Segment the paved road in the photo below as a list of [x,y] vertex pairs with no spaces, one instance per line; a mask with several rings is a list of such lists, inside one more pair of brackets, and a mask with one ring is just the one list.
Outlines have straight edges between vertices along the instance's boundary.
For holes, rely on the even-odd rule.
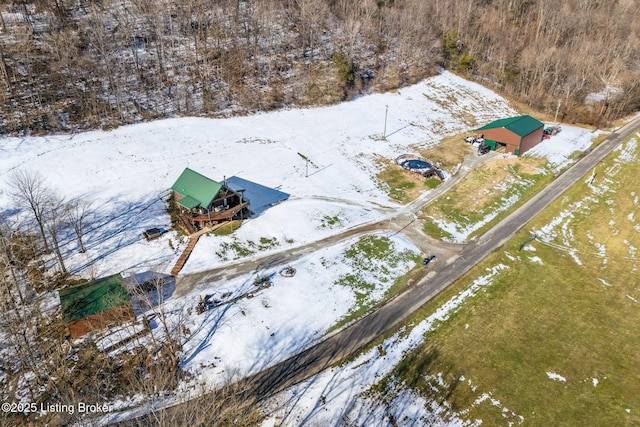
[[[640,128],[640,116],[627,125],[610,135],[608,139],[579,161],[547,187],[477,240],[467,245],[457,254],[448,259],[446,263],[440,262],[427,277],[423,277],[417,284],[360,320],[312,347],[294,356],[244,380],[243,400],[261,400],[313,376],[343,360],[399,324],[423,305],[432,299],[488,255],[498,249],[506,242],[531,219],[561,195],[609,154],[621,141]],[[219,271],[211,271],[205,275],[194,278],[193,283],[211,279]]]
[[445,265],[436,266],[435,273],[423,279],[416,285],[359,321],[303,352],[249,378],[247,388],[247,397],[252,396],[259,400],[270,396],[312,376],[341,361],[400,323],[415,311],[437,295],[488,255],[498,249],[531,219],[561,195],[609,154],[620,142],[640,128],[640,117],[610,135],[608,139],[583,158],[546,188],[474,242],[468,245]]

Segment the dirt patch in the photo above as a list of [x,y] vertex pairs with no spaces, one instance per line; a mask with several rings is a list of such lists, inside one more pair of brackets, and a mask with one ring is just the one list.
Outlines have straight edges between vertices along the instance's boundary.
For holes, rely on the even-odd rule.
[[478,166],[466,179],[461,182],[455,190],[455,202],[452,204],[459,209],[464,210],[477,210],[482,209],[493,200],[494,200],[497,194],[502,193],[501,189],[495,186],[501,183],[505,183],[512,176],[507,166],[492,162]]
[[408,203],[418,198],[421,192],[430,188],[427,184],[427,179],[420,174],[408,171],[393,162],[387,165],[378,175],[378,179],[387,184],[389,197],[400,203]]
[[502,160],[504,160],[513,165],[517,168],[520,174],[529,175],[534,175],[539,174],[548,162],[546,158],[540,157],[518,157],[510,156]]
[[426,149],[418,149],[423,158],[449,173],[453,172],[455,168],[463,162],[465,156],[471,152],[473,148],[470,144],[466,144],[464,141],[466,134],[459,134],[442,139],[440,143],[434,147]]
[[537,175],[547,160],[536,158],[523,159],[513,156],[498,156],[493,159],[476,167],[473,171],[448,194],[446,203],[429,210],[428,215],[437,218],[442,218],[444,214],[443,209],[454,208],[462,212],[481,211],[504,194],[509,187],[519,182],[527,176]]

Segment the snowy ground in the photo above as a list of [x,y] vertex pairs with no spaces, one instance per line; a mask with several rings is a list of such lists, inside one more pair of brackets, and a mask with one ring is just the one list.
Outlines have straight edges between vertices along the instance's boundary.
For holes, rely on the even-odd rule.
[[[545,140],[526,153],[526,156],[538,156],[547,158],[553,170],[559,170],[571,163],[570,156],[577,152],[583,152],[591,146],[593,138],[601,133],[601,131],[592,131],[582,128],[567,126],[562,126],[561,132],[554,136]],[[555,124],[547,123],[545,127],[552,126]]]
[[[395,278],[401,275],[413,266],[409,259],[394,263],[392,259],[379,260],[381,268],[372,268],[368,271],[357,270],[357,262],[346,257],[344,252],[359,240],[354,239],[342,244],[322,249],[289,265],[297,270],[294,277],[284,277],[278,273],[283,266],[259,272],[260,276],[271,276],[273,284],[271,288],[261,291],[254,297],[209,311],[199,316],[191,316],[187,325],[193,332],[185,344],[185,368],[201,379],[213,380],[225,371],[233,371],[241,375],[257,372],[314,343],[339,319],[347,314],[356,304],[356,297],[352,288],[343,284],[342,278],[356,272],[360,278],[374,287],[368,292],[372,301],[380,301]],[[227,292],[233,292],[227,299],[254,290],[255,275],[223,283],[218,283],[202,288],[187,296],[187,300],[196,301],[198,295],[213,293],[219,296]],[[389,257],[400,258],[401,253],[417,253],[416,248],[410,243],[395,236],[390,238],[393,247]],[[216,364],[215,368],[203,369],[212,362]]]
[[[461,413],[456,413],[434,401],[428,401],[405,385],[391,378],[386,389],[380,392],[379,386],[405,356],[423,342],[425,333],[436,328],[454,312],[461,309],[467,299],[478,293],[483,287],[490,286],[494,277],[509,266],[496,265],[483,276],[475,280],[470,287],[445,303],[432,315],[412,328],[401,331],[383,342],[383,351],[378,347],[368,351],[342,366],[325,371],[277,395],[264,405],[264,409],[269,415],[262,427],[280,426],[351,425],[384,426],[388,425],[407,426],[421,425],[438,426],[482,426],[482,420],[468,420],[463,416],[470,411],[466,409]],[[569,206],[545,226],[538,230],[538,240],[570,254],[577,264],[582,265],[572,246],[573,237],[570,233],[570,225],[575,213],[588,208],[588,204],[598,202],[592,195],[586,195],[582,201]],[[637,139],[633,138],[614,151],[614,165],[605,171],[607,176],[594,185],[591,177],[585,177],[586,181],[595,195],[603,195],[610,191],[611,177],[617,173],[616,164],[636,162]],[[569,156],[576,149],[576,138],[565,141],[552,139],[546,146],[549,151],[549,158],[559,165],[566,162],[559,153]],[[523,416],[514,412],[488,393],[484,393],[472,404],[476,406],[487,399],[511,419],[525,420]],[[640,204],[636,191],[629,191],[633,201],[631,212],[626,218],[638,230],[633,212]],[[523,248],[528,259],[534,262],[542,263],[541,257],[533,255],[536,250],[534,246],[528,245]],[[436,389],[446,394],[448,385],[437,377],[431,379]],[[564,382],[568,381],[563,375],[550,371],[545,373],[550,380]],[[628,240],[623,241],[628,248],[629,258],[635,260],[637,249]],[[461,384],[466,384],[475,392],[478,388],[469,378],[460,378]],[[599,380],[595,378],[588,378],[594,387],[598,386]],[[598,251],[606,265],[605,249]],[[598,279],[607,287],[614,286],[602,279]],[[551,244],[551,240],[560,240],[562,244]],[[589,145],[582,143],[580,150],[586,149]],[[616,224],[610,223],[614,235]],[[638,303],[632,296],[626,295],[629,299]],[[375,385],[378,391],[371,392]],[[543,153],[544,145],[538,152]],[[515,259],[507,253],[507,258]]]
[[[63,242],[70,271],[84,277],[105,275],[120,271],[135,272],[143,268],[169,272],[182,247],[172,233],[153,243],[146,243],[139,234],[146,228],[158,226],[168,228],[169,221],[162,198],[186,166],[217,180],[235,176],[290,194],[290,199],[252,219],[231,238],[202,238],[183,272],[193,272],[226,260],[212,256],[233,239],[248,240],[264,237],[277,239],[279,249],[316,240],[357,224],[380,218],[379,206],[394,206],[374,179],[378,155],[390,159],[413,150],[412,145],[425,146],[436,144],[446,135],[467,131],[478,125],[503,116],[516,114],[504,99],[483,87],[446,73],[394,93],[372,95],[331,107],[300,110],[288,110],[254,116],[225,119],[180,118],[122,127],[108,132],[96,131],[73,135],[0,139],[0,209],[11,209],[12,203],[6,183],[12,171],[25,167],[45,175],[50,187],[68,198],[81,198],[92,203],[93,212],[87,235],[88,252],[80,255],[71,236]],[[540,144],[531,154],[547,155],[556,163],[562,163],[567,155],[590,144],[588,131],[565,126],[559,135]],[[381,139],[386,105],[389,109],[386,142]],[[341,217],[338,225],[323,227],[323,217]],[[468,113],[474,117],[475,123],[465,122]],[[483,103],[470,101],[483,98]]]
[[[78,197],[93,203],[86,239],[87,252],[81,255],[71,234],[62,241],[68,269],[80,277],[98,277],[119,272],[129,275],[148,271],[169,272],[185,244],[172,231],[156,241],[145,242],[139,233],[148,227],[170,227],[163,199],[185,166],[216,180],[235,176],[287,193],[289,199],[259,212],[230,237],[203,236],[182,272],[197,272],[239,257],[237,247],[259,247],[260,253],[297,246],[335,234],[350,227],[383,218],[394,204],[375,180],[377,158],[391,159],[414,150],[412,146],[430,146],[438,143],[444,136],[467,131],[492,120],[517,114],[501,96],[448,72],[393,93],[372,95],[331,107],[285,111],[226,119],[178,118],[74,135],[0,139],[0,211],[10,212],[13,206],[7,184],[13,170],[25,168],[42,173],[51,189],[70,199]],[[223,379],[222,371],[255,372],[310,345],[354,307],[355,290],[337,284],[350,268],[343,255],[354,240],[310,254],[296,262],[297,275],[291,279],[276,275],[280,265],[262,274],[273,274],[274,285],[255,296],[201,315],[189,314],[188,322],[191,332],[185,344],[183,368],[212,383]],[[569,153],[585,148],[590,140],[588,131],[564,126],[563,133],[537,146],[534,152],[561,164]],[[243,277],[231,282],[208,284],[183,297],[172,296],[166,303],[169,313],[193,307],[200,294],[232,292],[235,296],[252,287],[255,277]],[[408,270],[409,263],[399,263],[383,281],[378,276],[371,298],[380,298],[393,280]],[[397,238],[391,240],[396,251],[417,251],[410,243]],[[387,140],[381,139],[387,105]]]
[[[82,276],[110,274],[119,271],[140,269],[143,265],[168,272],[177,256],[169,246],[170,235],[152,244],[143,241],[139,233],[150,226],[169,226],[169,218],[164,213],[162,198],[186,166],[215,180],[235,176],[283,191],[291,196],[291,200],[272,210],[266,218],[254,218],[256,229],[265,228],[264,236],[284,241],[304,242],[372,218],[365,213],[352,212],[392,204],[373,178],[378,156],[390,159],[413,150],[410,145],[426,146],[438,143],[443,136],[468,130],[477,124],[515,113],[504,99],[481,86],[446,73],[393,93],[372,95],[331,107],[282,111],[252,116],[226,119],[180,118],[122,127],[108,132],[96,131],[73,135],[0,139],[0,210],[12,207],[6,183],[13,169],[26,168],[45,174],[50,187],[69,198],[80,197],[91,202],[94,210],[87,254],[77,255],[74,239],[68,238],[65,248],[70,270]],[[334,204],[348,201],[352,208],[341,227],[319,229],[319,215],[340,212]],[[207,264],[211,246],[218,243],[204,240],[197,248],[186,271],[195,271],[203,261]],[[238,239],[245,239],[244,233],[253,233],[248,224],[236,234]],[[386,105],[388,109],[386,141],[382,140]],[[464,122],[467,113],[475,117],[475,123]],[[468,101],[482,98],[482,103]]]
[[426,332],[433,329],[462,306],[467,298],[474,296],[483,287],[491,285],[493,277],[507,266],[497,265],[485,275],[475,280],[470,287],[445,303],[433,314],[410,330],[403,330],[386,340],[382,345],[384,352],[377,347],[360,355],[354,360],[340,367],[327,370],[283,392],[271,399],[265,406],[265,411],[270,414],[269,418],[263,423],[263,427],[282,425],[292,426],[321,425],[344,425],[388,426],[394,418],[399,426],[424,425],[468,425],[455,417],[444,424],[437,416],[444,410],[431,401],[431,413],[424,409],[430,406],[423,399],[401,384],[394,384],[395,391],[382,399],[367,394],[368,390],[391,372],[404,356],[422,342]]

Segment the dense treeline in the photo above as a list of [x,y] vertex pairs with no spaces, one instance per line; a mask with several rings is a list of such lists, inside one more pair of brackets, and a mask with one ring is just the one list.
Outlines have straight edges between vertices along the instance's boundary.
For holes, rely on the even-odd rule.
[[637,109],[640,104],[640,28],[632,23],[640,13],[639,0],[598,2],[590,0],[433,0],[180,0],[11,0],[0,5],[0,133],[13,133],[78,130],[183,114],[221,116],[292,106],[304,106],[337,102],[358,93],[395,88],[434,74],[442,65],[549,113],[559,110],[561,118],[598,124]]

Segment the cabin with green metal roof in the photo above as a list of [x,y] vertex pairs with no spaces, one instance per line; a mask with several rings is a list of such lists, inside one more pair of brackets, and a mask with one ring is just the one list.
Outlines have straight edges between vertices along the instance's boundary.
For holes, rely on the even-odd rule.
[[492,122],[475,130],[475,132],[484,138],[484,144],[490,146],[492,150],[505,150],[505,152],[520,156],[525,153],[542,141],[543,133],[544,123],[536,119],[529,115],[524,115],[515,117],[499,119]]
[[102,329],[117,323],[135,320],[130,295],[120,274],[110,276],[98,279],[79,285],[62,288],[58,291],[64,319],[67,323],[71,337],[78,338],[83,336],[92,331]]
[[231,189],[224,183],[217,182],[189,168],[185,168],[171,188],[173,192],[175,202],[178,207],[182,223],[190,234],[204,227],[215,225],[220,222],[230,220],[239,215],[249,206],[249,201],[243,197],[242,191],[235,191]]

